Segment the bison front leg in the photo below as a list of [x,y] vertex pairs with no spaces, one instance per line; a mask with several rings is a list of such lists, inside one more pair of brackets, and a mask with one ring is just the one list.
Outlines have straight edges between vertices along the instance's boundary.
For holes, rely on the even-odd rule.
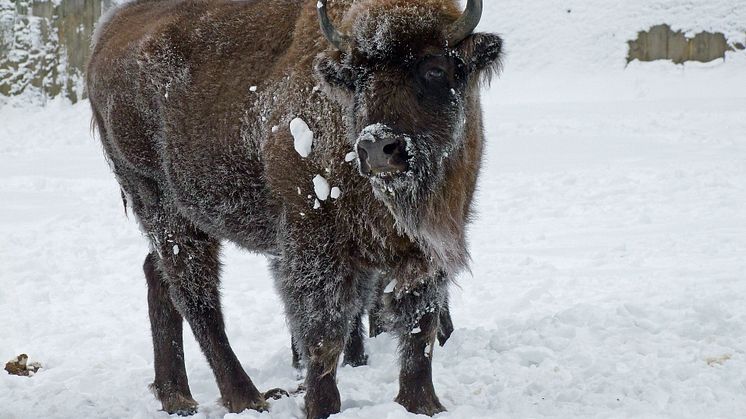
[[395,400],[412,413],[431,415],[445,411],[435,392],[432,380],[432,359],[434,343],[438,334],[440,310],[445,302],[447,281],[441,276],[423,281],[422,285],[406,290],[398,290],[387,302],[393,316],[392,331],[398,336],[400,343],[400,365],[399,392]]
[[339,260],[329,259],[320,260],[326,253],[302,252],[273,262],[273,270],[284,304],[295,346],[302,354],[306,362],[307,371],[305,383],[306,390],[305,401],[307,419],[325,418],[340,411],[341,405],[340,395],[336,384],[337,364],[346,344],[348,337],[356,325],[358,317],[364,306],[364,295],[367,291],[360,289],[358,277],[346,268],[339,268]]
[[[362,312],[355,319],[346,344],[344,351],[343,365],[348,365],[355,367],[367,365],[368,356],[365,354],[364,333],[364,328],[362,322]],[[292,364],[295,369],[300,370],[303,366],[303,362],[301,354],[297,348],[298,343],[295,338],[291,338]]]
[[336,338],[340,336],[333,336],[330,332],[327,336],[308,340],[309,360],[306,381],[306,393],[305,400],[307,419],[313,419],[326,418],[335,413],[339,413],[341,408],[341,399],[336,383],[337,363],[344,346],[344,342]]
[[305,398],[306,412],[309,419],[325,418],[340,411],[341,405],[340,395],[336,384],[337,362],[344,349],[346,338],[349,332],[348,317],[342,314],[343,310],[336,304],[332,302],[339,297],[309,290],[304,291],[293,287],[282,287],[281,292],[285,301],[285,306],[297,349],[303,352],[303,357],[306,361]]

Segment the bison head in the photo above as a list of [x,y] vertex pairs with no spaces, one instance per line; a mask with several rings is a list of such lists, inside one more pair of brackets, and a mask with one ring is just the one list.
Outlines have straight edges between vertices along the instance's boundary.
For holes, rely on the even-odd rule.
[[465,123],[470,111],[470,96],[477,96],[479,75],[496,67],[501,50],[501,40],[497,35],[472,33],[481,16],[482,0],[469,0],[465,13],[458,13],[453,1],[367,0],[355,3],[345,18],[349,31],[343,35],[333,27],[326,12],[326,0],[317,3],[322,31],[336,50],[320,54],[316,62],[317,74],[347,111],[348,123],[352,131],[350,136],[358,156],[361,174],[370,177],[380,186],[404,185],[422,179],[437,179],[449,157],[455,155],[465,142]]
[[327,13],[326,0],[319,0],[317,7],[322,32],[333,47],[318,56],[315,63],[316,74],[328,92],[346,112],[349,140],[357,155],[361,175],[370,178],[375,194],[389,206],[397,216],[399,226],[411,233],[419,228],[416,224],[424,217],[415,211],[434,194],[442,193],[443,181],[459,160],[463,161],[468,142],[476,136],[481,143],[481,108],[479,104],[479,80],[488,78],[498,66],[503,41],[495,34],[472,33],[481,18],[482,0],[469,0],[465,11],[461,13],[453,0],[361,0],[353,3],[338,29],[333,26]]

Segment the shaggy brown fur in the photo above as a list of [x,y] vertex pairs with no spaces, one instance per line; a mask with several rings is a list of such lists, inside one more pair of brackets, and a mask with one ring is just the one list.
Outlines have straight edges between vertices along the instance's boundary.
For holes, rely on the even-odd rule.
[[[497,35],[472,34],[457,45],[448,45],[445,33],[460,14],[454,0],[331,0],[329,14],[349,36],[351,50],[334,52],[320,33],[315,0],[257,1],[204,0],[200,1],[140,1],[124,6],[99,28],[87,76],[88,92],[105,153],[130,205],[152,244],[145,264],[156,362],[155,391],[167,412],[190,413],[196,405],[187,386],[180,338],[182,317],[186,319],[214,371],[224,403],[231,412],[268,407],[236,358],[225,335],[219,298],[220,242],[228,239],[249,250],[270,255],[272,269],[298,349],[308,361],[306,404],[308,418],[325,417],[341,409],[335,378],[338,360],[361,312],[371,304],[380,275],[397,281],[393,292],[386,294],[380,316],[400,339],[401,358],[400,392],[396,400],[412,412],[431,414],[444,410],[432,387],[430,361],[450,278],[468,265],[465,230],[482,156],[483,132],[479,90],[479,79],[496,68],[502,44]],[[361,176],[358,161],[345,161],[362,135],[395,137],[407,145],[408,171],[398,176]],[[315,134],[312,153],[305,159],[296,152],[288,123],[301,117]],[[316,201],[312,179],[319,174],[343,192],[339,198]]]

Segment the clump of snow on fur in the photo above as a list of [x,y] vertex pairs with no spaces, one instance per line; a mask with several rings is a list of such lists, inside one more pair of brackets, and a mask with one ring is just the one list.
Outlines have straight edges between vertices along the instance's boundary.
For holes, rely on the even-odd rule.
[[330,186],[328,182],[324,177],[320,175],[316,175],[313,179],[314,191],[316,195],[319,200],[324,201],[329,197],[330,191]]
[[248,89],[252,92],[256,92],[257,90],[257,86],[252,86]]
[[313,209],[315,210],[320,208],[321,206],[319,199],[315,199],[314,204],[314,205]]
[[356,159],[357,157],[357,153],[353,151],[348,153],[345,156],[345,162],[350,162]]
[[338,199],[341,195],[341,189],[338,187],[334,187],[331,189],[330,196],[333,199]]
[[178,255],[180,253],[180,249],[178,245],[174,245],[172,249],[174,255]]
[[313,142],[313,133],[303,119],[299,118],[294,118],[289,125],[291,133],[294,138],[294,147],[295,149],[301,157],[306,158],[311,153]]
[[392,280],[385,288],[383,292],[384,292],[384,294],[392,293],[397,283],[397,281],[396,280]]

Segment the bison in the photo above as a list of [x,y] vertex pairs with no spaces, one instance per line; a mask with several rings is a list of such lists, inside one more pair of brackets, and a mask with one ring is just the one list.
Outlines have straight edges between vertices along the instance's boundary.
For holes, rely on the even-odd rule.
[[432,387],[431,359],[441,311],[454,276],[468,266],[466,231],[484,147],[480,86],[499,68],[502,42],[498,35],[473,32],[482,14],[482,0],[469,0],[463,13],[455,0],[332,0],[327,11],[327,1],[140,0],[120,7],[102,19],[95,34],[86,80],[95,125],[112,170],[151,247],[144,262],[154,353],[155,378],[152,387],[165,412],[192,414],[197,405],[190,392],[182,352],[182,319],[186,319],[214,373],[224,405],[232,412],[267,409],[267,402],[240,365],[225,334],[219,294],[221,241],[229,240],[250,251],[266,254],[297,349],[307,361],[305,407],[308,418],[326,417],[341,410],[336,380],[338,360],[361,312],[371,304],[380,277],[388,279],[380,317],[400,341],[399,403],[412,412],[431,415],[445,410]]

